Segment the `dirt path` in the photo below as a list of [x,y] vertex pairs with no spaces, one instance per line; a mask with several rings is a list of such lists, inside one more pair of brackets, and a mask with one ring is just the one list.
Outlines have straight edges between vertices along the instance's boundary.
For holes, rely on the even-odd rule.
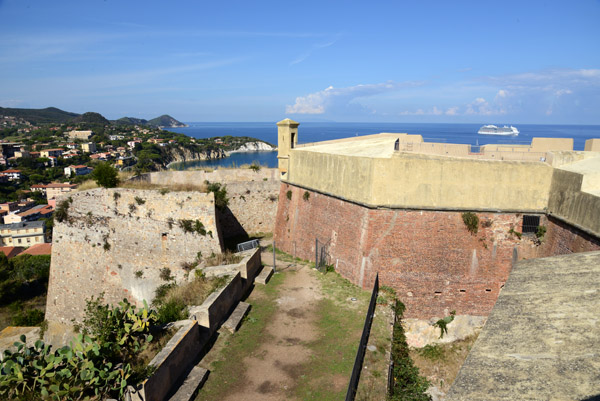
[[298,265],[287,268],[285,280],[281,286],[280,296],[277,300],[277,311],[266,327],[266,335],[257,350],[253,354],[242,361],[246,368],[245,383],[239,391],[226,397],[226,401],[242,400],[246,401],[259,400],[273,400],[294,399],[291,391],[299,378],[302,365],[308,361],[312,352],[305,344],[316,339],[317,333],[314,320],[316,315],[314,312],[318,301],[322,298],[321,285],[314,272],[309,267]]

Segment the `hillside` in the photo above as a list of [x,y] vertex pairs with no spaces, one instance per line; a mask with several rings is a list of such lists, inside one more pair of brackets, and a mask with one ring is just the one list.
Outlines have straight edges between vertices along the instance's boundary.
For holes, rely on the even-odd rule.
[[88,112],[81,114],[71,112],[67,112],[54,107],[50,107],[42,109],[6,108],[0,107],[0,116],[10,116],[23,119],[34,125],[43,124],[82,123],[105,125],[111,124],[120,125],[133,125],[157,127],[186,127],[186,125],[168,115],[163,115],[150,120],[130,117],[123,117],[117,120],[110,121],[100,114],[95,112]]
[[147,122],[147,125],[157,127],[186,127],[186,125],[180,122],[172,117],[168,115],[162,115],[162,116],[152,119]]
[[74,118],[80,116],[77,113],[67,112],[54,107],[50,107],[42,109],[7,108],[0,107],[0,115],[21,118],[33,124],[60,123],[64,123],[68,122]]
[[83,123],[103,125],[109,125],[110,121],[105,118],[105,117],[98,113],[92,112],[87,112],[72,119],[71,122],[76,123]]
[[113,120],[112,123],[118,125],[146,125],[148,122],[148,120],[130,117],[123,117],[117,120]]

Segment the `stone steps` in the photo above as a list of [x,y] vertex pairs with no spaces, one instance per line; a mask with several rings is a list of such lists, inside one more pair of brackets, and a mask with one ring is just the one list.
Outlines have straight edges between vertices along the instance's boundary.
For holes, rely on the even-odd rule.
[[267,284],[274,271],[273,267],[269,266],[264,266],[260,273],[256,276],[255,281],[255,283],[257,283],[265,285]]
[[169,401],[189,401],[195,398],[198,391],[207,379],[209,371],[205,369],[198,366],[195,366],[190,372],[182,384],[177,391],[173,396],[169,398]]
[[250,308],[250,304],[243,302],[239,302],[239,303],[227,320],[221,327],[227,330],[232,333],[235,333],[239,327],[243,318],[248,312]]

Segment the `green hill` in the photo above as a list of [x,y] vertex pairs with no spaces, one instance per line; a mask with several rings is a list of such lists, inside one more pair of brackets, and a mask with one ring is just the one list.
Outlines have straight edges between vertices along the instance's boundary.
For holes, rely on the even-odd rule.
[[149,122],[148,121],[144,119],[135,118],[131,117],[123,117],[119,119],[111,122],[117,125],[145,125]]
[[58,123],[64,123],[68,122],[74,118],[80,116],[77,113],[67,112],[54,107],[50,107],[42,109],[4,108],[0,107],[0,115],[7,116],[12,116],[21,118],[33,124]]
[[67,112],[54,107],[50,107],[42,109],[6,108],[0,107],[0,116],[11,116],[23,119],[33,124],[39,124],[84,123],[102,125],[114,124],[119,125],[134,125],[158,127],[184,127],[187,126],[167,114],[150,120],[130,117],[124,117],[117,120],[110,121],[100,114],[95,112],[88,112],[81,114],[71,112]]
[[180,122],[172,117],[168,115],[162,115],[162,116],[152,119],[147,122],[147,125],[155,127],[185,127],[186,125]]
[[72,123],[84,123],[102,125],[109,125],[110,121],[105,118],[105,117],[98,113],[92,112],[87,112],[72,119]]

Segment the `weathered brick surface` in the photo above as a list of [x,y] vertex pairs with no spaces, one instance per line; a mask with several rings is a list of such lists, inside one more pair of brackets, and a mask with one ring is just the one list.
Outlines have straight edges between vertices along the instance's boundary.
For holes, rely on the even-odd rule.
[[[275,233],[275,241],[280,249],[305,259],[315,260],[315,237],[328,244],[330,263],[336,266],[336,270],[355,284],[370,288],[378,271],[381,284],[394,287],[400,298],[407,306],[406,316],[424,318],[446,315],[454,309],[457,314],[488,315],[517,258],[546,256],[552,252],[566,253],[566,249],[580,250],[593,248],[587,240],[553,222],[548,223],[548,241],[540,245],[530,235],[519,238],[509,230],[522,232],[522,215],[517,213],[477,213],[480,222],[478,234],[470,234],[462,219],[462,212],[372,209],[283,183],[280,191]],[[308,193],[308,200],[304,199],[304,193]],[[543,216],[542,225],[547,221]],[[291,200],[287,195],[290,190]]]
[[[120,189],[99,189],[71,194],[72,203],[68,209],[69,220],[54,225],[52,255],[46,311],[47,320],[68,324],[82,317],[86,299],[104,293],[106,302],[115,303],[125,298],[139,305],[146,299],[149,303],[153,298],[156,287],[165,283],[160,270],[168,267],[179,282],[186,274],[180,263],[194,261],[198,252],[207,255],[220,252],[221,246],[215,216],[213,195],[196,192],[173,192],[162,195],[157,191]],[[184,232],[178,223],[180,219],[200,220],[212,236]]]
[[543,246],[544,250],[544,256],[554,256],[572,253],[595,251],[600,250],[600,240],[592,236],[553,217],[548,217],[547,230]]

